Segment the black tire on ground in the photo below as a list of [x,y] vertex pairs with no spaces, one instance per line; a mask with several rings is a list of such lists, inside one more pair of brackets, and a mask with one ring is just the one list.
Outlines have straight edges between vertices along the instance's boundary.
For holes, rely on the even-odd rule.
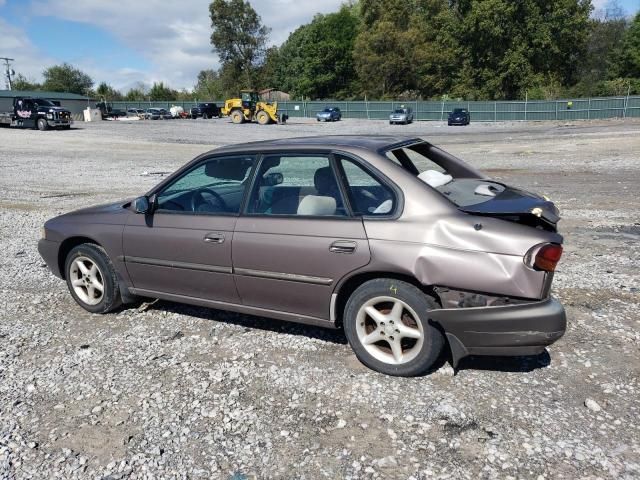
[[207,113],[203,113],[202,116],[203,119],[209,119],[209,117]]
[[[84,309],[92,313],[106,313],[115,309],[122,304],[117,275],[112,263],[104,249],[96,244],[86,243],[75,247],[69,253],[65,261],[65,276],[68,288],[75,301]],[[97,266],[99,275],[103,286],[102,299],[97,303],[92,305],[86,302],[78,296],[72,284],[73,280],[72,267],[74,263],[80,257],[84,257],[88,259]]]
[[234,110],[231,114],[231,119],[234,124],[240,124],[244,123],[244,116],[241,111],[237,110]]
[[37,120],[37,126],[38,130],[42,131],[46,131],[49,128],[47,123],[45,119],[41,118]]
[[[444,344],[444,339],[440,330],[430,323],[426,315],[427,311],[440,307],[436,300],[423,292],[415,286],[406,282],[388,278],[380,278],[365,282],[353,292],[347,302],[343,317],[344,330],[349,343],[357,357],[363,364],[372,369],[385,374],[397,376],[415,376],[427,373],[439,357]],[[387,297],[399,300],[416,312],[419,318],[414,319],[416,323],[420,322],[423,333],[422,345],[414,358],[406,363],[394,364],[379,360],[369,353],[359,338],[357,328],[358,314],[362,306],[378,297]],[[377,343],[384,347],[386,342],[382,341]]]
[[256,116],[257,120],[260,125],[265,125],[269,124],[271,119],[270,118],[268,113],[264,111],[259,111]]

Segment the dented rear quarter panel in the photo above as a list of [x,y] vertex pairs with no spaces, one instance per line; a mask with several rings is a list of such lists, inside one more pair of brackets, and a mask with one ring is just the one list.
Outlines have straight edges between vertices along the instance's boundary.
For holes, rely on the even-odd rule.
[[559,234],[496,218],[469,214],[461,211],[451,202],[436,191],[399,166],[382,156],[364,152],[358,152],[361,156],[382,173],[393,181],[402,193],[402,210],[396,218],[380,219],[365,217],[364,224],[370,246],[371,261],[365,269],[369,271],[392,272],[413,277],[425,285],[446,287],[530,299],[540,299],[546,295],[545,283],[548,273],[531,269],[523,261],[524,255],[534,246],[546,242],[562,243],[563,239]]

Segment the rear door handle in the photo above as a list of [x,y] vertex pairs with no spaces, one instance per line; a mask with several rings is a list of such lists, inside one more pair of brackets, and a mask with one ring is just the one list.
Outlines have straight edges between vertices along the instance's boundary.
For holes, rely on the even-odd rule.
[[350,254],[355,252],[357,246],[356,242],[343,240],[333,242],[330,246],[329,251],[333,253],[337,253]]
[[213,233],[208,233],[205,235],[203,240],[208,243],[220,244],[224,243],[225,239],[224,235],[220,233],[212,232]]

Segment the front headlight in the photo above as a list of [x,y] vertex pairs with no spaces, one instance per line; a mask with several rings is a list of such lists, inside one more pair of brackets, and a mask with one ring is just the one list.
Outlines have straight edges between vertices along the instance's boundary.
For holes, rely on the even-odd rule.
[[47,113],[46,117],[49,119],[53,119],[53,114],[51,113]]

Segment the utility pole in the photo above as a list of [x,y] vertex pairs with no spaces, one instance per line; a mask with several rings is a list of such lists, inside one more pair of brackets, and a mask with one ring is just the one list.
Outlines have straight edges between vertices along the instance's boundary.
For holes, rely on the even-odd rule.
[[12,75],[15,75],[15,71],[10,68],[11,66],[10,62],[15,60],[13,58],[1,57],[0,56],[0,60],[4,60],[5,64],[5,73],[8,90],[12,90],[12,86],[11,79]]

